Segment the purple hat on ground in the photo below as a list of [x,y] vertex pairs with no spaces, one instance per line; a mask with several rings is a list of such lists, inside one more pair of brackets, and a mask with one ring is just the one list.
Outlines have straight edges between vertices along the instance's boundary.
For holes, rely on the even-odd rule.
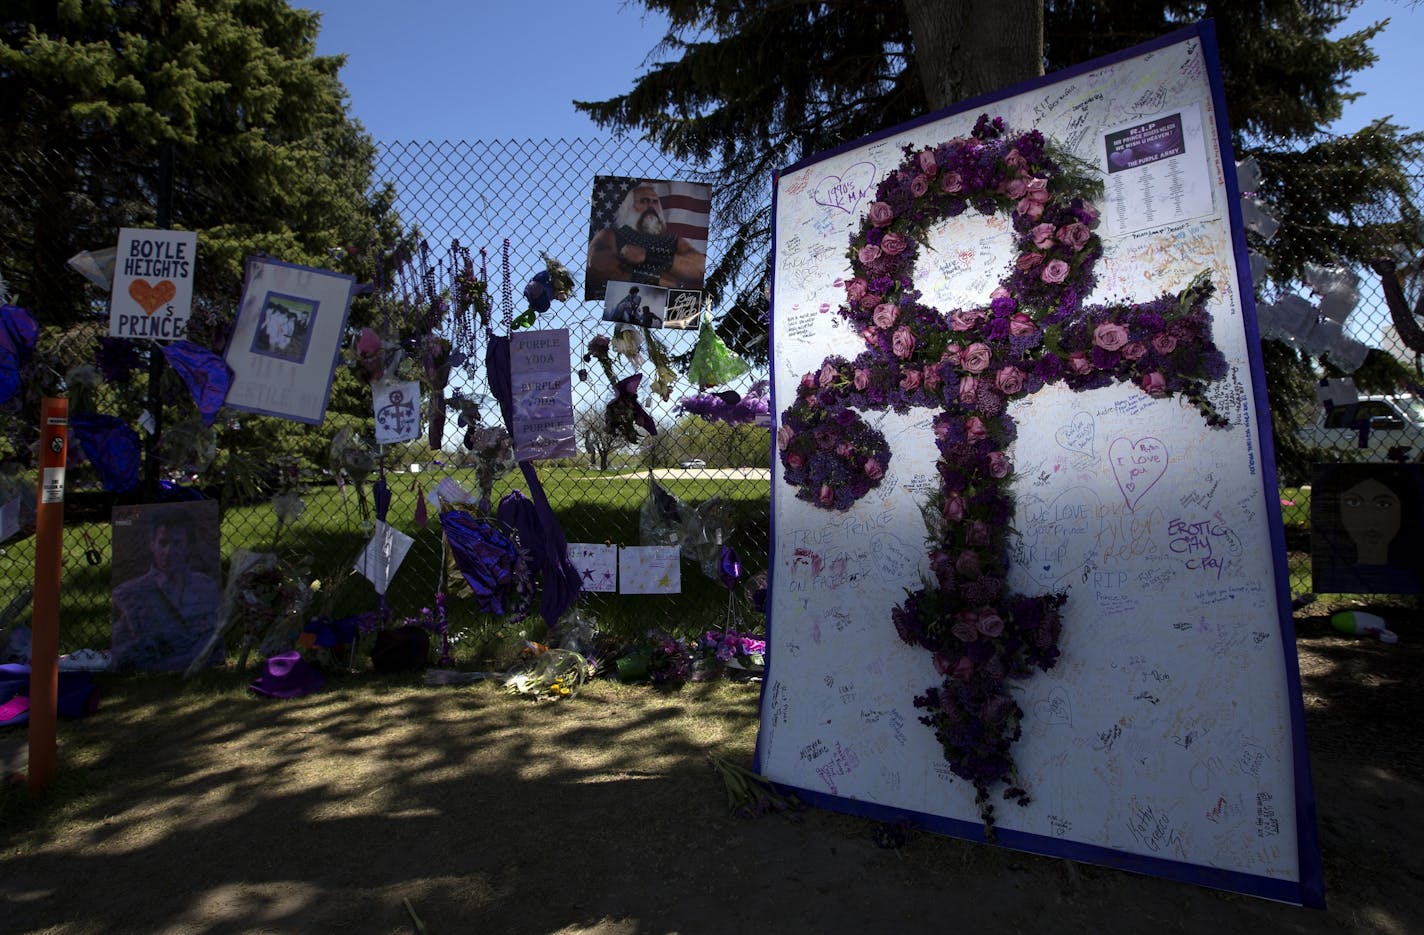
[[325,684],[325,673],[305,661],[299,652],[293,651],[272,656],[264,661],[261,674],[248,686],[254,692],[268,697],[283,698],[299,697],[322,689]]

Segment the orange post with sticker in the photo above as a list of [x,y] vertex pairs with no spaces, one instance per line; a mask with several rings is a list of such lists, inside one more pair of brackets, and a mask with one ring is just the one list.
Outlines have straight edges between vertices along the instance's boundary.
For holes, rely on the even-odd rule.
[[39,470],[36,518],[35,567],[31,658],[28,783],[31,792],[37,794],[48,788],[55,776],[57,755],[57,731],[59,612],[62,565],[63,513],[67,448],[68,399],[44,398],[40,410]]

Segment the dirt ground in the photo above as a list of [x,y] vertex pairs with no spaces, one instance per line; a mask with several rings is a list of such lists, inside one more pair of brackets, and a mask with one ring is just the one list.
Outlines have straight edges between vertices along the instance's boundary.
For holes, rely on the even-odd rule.
[[1424,931],[1424,745],[1423,632],[1395,613],[1398,646],[1340,635],[1322,617],[1297,620],[1304,695],[1329,909],[1322,912],[924,834],[893,850],[878,847],[865,820],[819,811],[749,820],[731,818],[709,752],[749,764],[756,728],[756,684],[691,684],[676,694],[600,681],[572,701],[537,703],[509,697],[489,685],[456,688],[352,676],[319,694],[288,701],[258,700],[234,686],[186,686],[140,679],[112,680],[99,715],[63,726],[63,770],[50,803],[10,810],[0,831],[0,931],[68,933],[413,932],[412,909],[431,933],[717,933],[1010,932],[1415,933]]

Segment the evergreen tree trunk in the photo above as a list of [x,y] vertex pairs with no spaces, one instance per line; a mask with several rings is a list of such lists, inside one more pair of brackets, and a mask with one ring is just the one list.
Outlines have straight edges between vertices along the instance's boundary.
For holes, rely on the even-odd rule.
[[1044,0],[903,0],[914,44],[916,64],[930,109],[936,109],[1043,74]]

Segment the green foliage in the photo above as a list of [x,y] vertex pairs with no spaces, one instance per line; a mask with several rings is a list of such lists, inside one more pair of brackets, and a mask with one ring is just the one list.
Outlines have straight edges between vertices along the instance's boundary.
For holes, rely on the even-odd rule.
[[199,5],[166,0],[121,3],[75,0],[60,4],[3,0],[0,4],[0,127],[15,165],[30,170],[23,196],[6,201],[5,229],[21,233],[0,252],[0,261],[23,303],[60,328],[84,318],[95,296],[75,274],[55,275],[64,259],[79,251],[113,244],[118,227],[155,225],[163,148],[172,152],[173,226],[199,231],[194,340],[217,338],[240,289],[244,259],[257,252],[312,265],[350,264],[346,248],[375,240],[378,225],[390,226],[388,199],[367,197],[374,161],[374,143],[346,113],[345,92],[337,77],[341,58],[315,55],[318,15],[277,0],[217,0]]

